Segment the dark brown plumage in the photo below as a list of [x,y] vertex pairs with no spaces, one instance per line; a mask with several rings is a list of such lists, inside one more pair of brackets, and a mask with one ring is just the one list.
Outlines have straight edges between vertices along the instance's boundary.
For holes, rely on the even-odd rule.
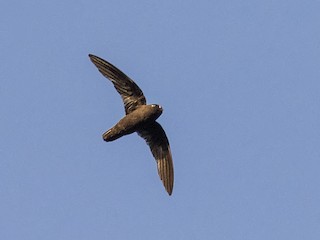
[[164,130],[159,123],[155,121],[162,113],[163,110],[161,106],[154,104],[150,105],[146,105],[146,100],[140,88],[127,76],[117,68],[108,62],[96,56],[89,54],[91,60],[102,74],[104,76],[111,80],[115,88],[121,96],[123,100],[126,114],[116,125],[103,134],[103,138],[106,142],[115,140],[125,135],[137,132],[141,137],[145,139],[150,148],[153,155],[156,160],[157,164],[158,173],[169,195],[172,194],[174,178],[173,163],[169,142]]

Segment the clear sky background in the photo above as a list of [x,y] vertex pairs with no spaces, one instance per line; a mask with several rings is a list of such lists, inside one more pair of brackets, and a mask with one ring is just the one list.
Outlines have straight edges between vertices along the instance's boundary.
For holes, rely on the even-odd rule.
[[[0,239],[13,240],[158,239],[212,239],[241,240],[299,239],[320,240],[320,1],[233,1],[129,1],[107,0],[79,1],[3,1],[0,10],[1,55],[0,66]],[[109,81],[102,76],[88,58],[90,52],[111,62],[136,81],[143,91],[149,103],[160,103],[165,110],[159,120],[169,137],[175,166],[175,183],[172,197],[167,195],[157,174],[155,162],[148,147],[143,139],[134,134],[109,143],[103,141],[101,135],[124,115],[123,105],[120,97]]]

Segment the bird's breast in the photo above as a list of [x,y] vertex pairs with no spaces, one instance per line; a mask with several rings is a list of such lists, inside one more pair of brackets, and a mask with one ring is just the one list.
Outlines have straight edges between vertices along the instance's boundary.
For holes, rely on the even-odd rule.
[[123,135],[128,134],[135,132],[138,128],[144,125],[154,121],[161,115],[161,112],[157,111],[153,111],[155,110],[149,105],[144,105],[123,117],[116,125],[115,128],[122,132]]

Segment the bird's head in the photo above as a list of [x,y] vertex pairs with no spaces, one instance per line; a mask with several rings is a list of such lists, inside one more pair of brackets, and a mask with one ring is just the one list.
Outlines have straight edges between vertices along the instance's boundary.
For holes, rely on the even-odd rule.
[[155,104],[151,104],[151,106],[154,110],[154,111],[162,113],[163,111],[163,110],[162,106]]
[[159,105],[155,104],[151,104],[150,107],[151,110],[150,111],[153,119],[155,120],[162,114],[163,110],[163,108]]

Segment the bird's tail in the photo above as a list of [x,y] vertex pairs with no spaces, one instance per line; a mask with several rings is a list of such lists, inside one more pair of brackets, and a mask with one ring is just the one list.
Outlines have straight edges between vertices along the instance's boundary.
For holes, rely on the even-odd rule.
[[103,132],[102,138],[103,136],[103,140],[108,142],[113,141],[121,137],[122,136],[124,135],[121,132],[117,131],[115,127],[110,129],[109,130],[104,133]]
[[112,141],[113,137],[112,129],[110,129],[104,133],[103,134],[102,136],[104,141],[108,141],[106,142]]

